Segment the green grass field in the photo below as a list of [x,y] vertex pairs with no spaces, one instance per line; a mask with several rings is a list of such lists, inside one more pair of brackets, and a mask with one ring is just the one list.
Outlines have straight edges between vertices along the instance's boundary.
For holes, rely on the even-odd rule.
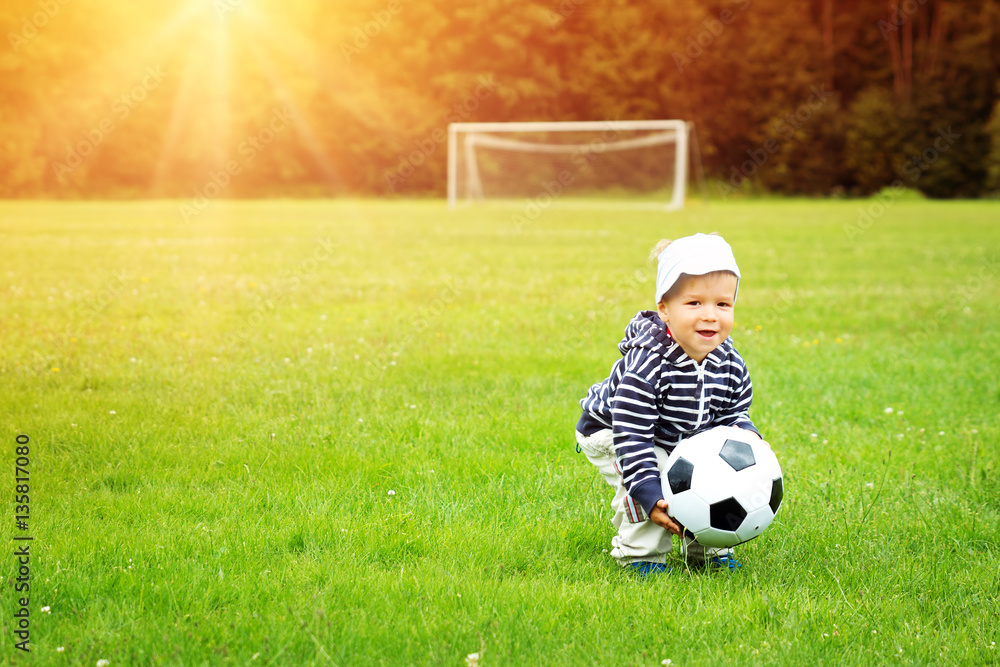
[[[902,199],[877,201],[746,201],[694,206],[681,213],[555,211],[513,223],[511,209],[483,208],[449,213],[440,202],[218,202],[186,225],[175,203],[0,203],[0,400],[5,554],[0,560],[0,653],[9,664],[207,664],[462,665],[476,652],[479,665],[577,665],[942,664],[997,664],[1000,585],[1000,352],[1000,204]],[[737,551],[745,567],[736,575],[687,572],[678,556],[671,574],[640,581],[610,560],[610,490],[573,444],[579,398],[608,372],[628,318],[651,305],[655,268],[644,259],[657,239],[715,229],[731,241],[744,272],[733,337],[753,373],[756,400],[751,414],[777,453],[785,474],[785,503],[771,529]],[[30,542],[30,656],[15,649],[18,565],[13,537],[28,535]],[[30,436],[30,517],[27,531],[15,528],[15,437]]]

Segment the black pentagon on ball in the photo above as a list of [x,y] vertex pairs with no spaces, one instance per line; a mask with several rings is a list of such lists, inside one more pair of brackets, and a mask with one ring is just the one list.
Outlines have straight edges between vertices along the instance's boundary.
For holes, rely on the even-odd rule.
[[746,511],[738,501],[733,497],[710,505],[710,525],[716,529],[730,531],[736,531],[740,526],[747,515]]
[[667,477],[671,492],[675,495],[690,489],[694,467],[692,463],[681,457],[673,464],[668,472]]
[[782,478],[773,480],[772,489],[769,505],[775,515],[776,514],[780,506],[783,496],[783,485]]
[[735,471],[740,471],[755,464],[755,460],[752,448],[749,444],[741,441],[731,439],[727,439],[720,450],[719,456],[729,464]]

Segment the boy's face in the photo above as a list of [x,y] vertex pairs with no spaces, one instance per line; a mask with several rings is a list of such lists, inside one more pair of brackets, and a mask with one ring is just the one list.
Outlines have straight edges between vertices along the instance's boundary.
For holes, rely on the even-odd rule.
[[727,340],[733,327],[735,294],[737,286],[737,276],[727,273],[710,276],[687,276],[673,295],[663,300],[658,306],[659,317],[667,324],[674,339],[690,357],[700,364],[711,351]]

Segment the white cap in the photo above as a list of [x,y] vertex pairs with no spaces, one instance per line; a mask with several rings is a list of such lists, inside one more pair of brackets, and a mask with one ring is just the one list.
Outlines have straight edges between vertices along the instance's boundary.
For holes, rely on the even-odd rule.
[[659,303],[663,297],[677,281],[682,274],[693,275],[703,275],[716,271],[731,271],[737,278],[737,290],[740,276],[740,272],[730,245],[720,236],[699,233],[694,235],[675,240],[658,255],[658,264],[655,303]]

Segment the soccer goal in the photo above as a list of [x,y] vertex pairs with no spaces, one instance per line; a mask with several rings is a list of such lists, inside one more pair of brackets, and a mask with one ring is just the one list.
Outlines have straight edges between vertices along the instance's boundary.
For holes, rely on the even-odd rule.
[[689,123],[680,120],[529,122],[455,123],[449,124],[448,163],[448,205],[454,209],[459,202],[503,201],[522,204],[525,198],[548,205],[676,210],[684,207],[687,179]]

